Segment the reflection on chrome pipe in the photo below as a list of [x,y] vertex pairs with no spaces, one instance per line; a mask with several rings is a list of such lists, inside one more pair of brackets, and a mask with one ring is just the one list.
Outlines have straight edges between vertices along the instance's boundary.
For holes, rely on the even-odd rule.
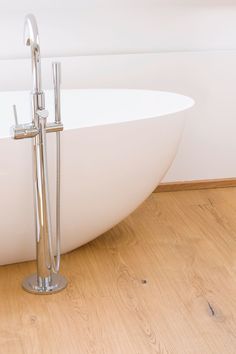
[[[12,135],[14,139],[18,139],[33,138],[33,174],[35,217],[36,241],[37,267],[37,273],[28,277],[24,280],[22,285],[25,290],[32,293],[43,294],[50,294],[64,289],[67,285],[66,279],[58,273],[60,266],[60,133],[63,129],[60,113],[60,63],[53,63],[53,69],[55,104],[55,116],[54,123],[47,123],[48,113],[45,109],[45,104],[44,93],[41,89],[41,64],[38,27],[34,16],[30,14],[26,16],[24,31],[25,44],[31,47],[32,71],[33,82],[32,97],[32,123],[26,124],[18,124],[17,114],[15,105],[13,107],[16,125],[12,129]],[[56,132],[57,136],[57,155],[56,159],[57,169],[57,179],[56,184],[57,188],[56,203],[56,264],[54,258],[50,215],[48,181],[46,135],[48,132]]]

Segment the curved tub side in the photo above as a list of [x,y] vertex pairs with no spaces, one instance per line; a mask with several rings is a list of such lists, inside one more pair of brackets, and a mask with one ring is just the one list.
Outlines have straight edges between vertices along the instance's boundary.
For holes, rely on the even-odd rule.
[[[158,184],[174,159],[184,123],[186,112],[181,112],[174,115],[130,122],[64,131],[62,135],[62,182],[61,209],[62,221],[62,251],[67,252],[93,239],[109,229],[122,220],[142,203]],[[0,156],[1,171],[0,176],[0,206],[2,213],[0,226],[1,230],[0,249],[0,265],[33,259],[35,258],[35,248],[33,210],[31,141],[16,142],[9,139],[0,139],[0,149],[6,153]],[[48,161],[50,174],[49,179],[51,195],[52,214],[54,217],[55,205],[55,187],[54,183],[55,171],[55,138],[53,134],[48,134]]]

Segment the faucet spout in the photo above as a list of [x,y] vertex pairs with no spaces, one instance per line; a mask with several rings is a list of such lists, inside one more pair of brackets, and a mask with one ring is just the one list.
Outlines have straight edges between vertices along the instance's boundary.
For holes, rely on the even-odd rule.
[[32,73],[33,79],[33,85],[32,89],[33,93],[41,93],[42,88],[41,87],[41,59],[40,52],[39,35],[37,23],[35,18],[33,14],[29,14],[25,16],[24,31],[24,42],[26,46],[30,46],[31,48]]

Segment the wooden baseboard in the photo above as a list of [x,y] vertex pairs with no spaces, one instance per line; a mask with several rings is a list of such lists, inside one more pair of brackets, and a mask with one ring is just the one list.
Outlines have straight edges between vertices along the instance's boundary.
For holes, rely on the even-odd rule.
[[161,192],[181,191],[190,190],[208,189],[215,188],[217,188],[236,187],[236,178],[228,178],[224,179],[219,179],[201,180],[187,181],[175,182],[161,183],[154,191],[154,193]]

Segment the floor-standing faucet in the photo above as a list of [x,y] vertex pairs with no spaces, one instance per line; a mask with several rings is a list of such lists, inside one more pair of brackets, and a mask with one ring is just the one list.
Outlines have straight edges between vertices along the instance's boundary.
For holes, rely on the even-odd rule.
[[[55,121],[52,123],[47,123],[48,112],[45,108],[45,98],[41,86],[41,65],[39,37],[36,19],[32,14],[28,14],[25,19],[24,36],[25,44],[30,47],[31,51],[33,84],[31,96],[32,98],[32,122],[28,124],[18,124],[16,109],[14,105],[15,125],[13,128],[13,139],[33,138],[33,173],[34,195],[37,261],[37,273],[26,278],[22,284],[23,288],[29,292],[41,294],[47,294],[57,292],[65,288],[67,284],[66,279],[58,273],[60,265],[60,133],[63,129],[60,112],[60,63],[53,63],[53,74],[55,105]],[[46,136],[47,132],[56,132],[57,136],[57,174],[56,229],[56,249],[56,263],[53,254],[51,225],[49,205],[48,177],[47,164]]]

